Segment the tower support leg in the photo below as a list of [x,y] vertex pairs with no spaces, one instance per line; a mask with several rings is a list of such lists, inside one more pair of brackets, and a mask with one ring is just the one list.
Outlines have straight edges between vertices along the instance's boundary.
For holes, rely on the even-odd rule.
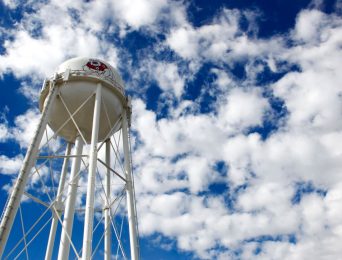
[[[105,232],[104,237],[104,259],[106,260],[110,260],[111,258],[111,233],[110,216],[111,212],[110,210],[110,206],[111,200],[110,202],[111,194],[111,188],[110,190],[111,184],[111,180],[110,173],[111,175],[110,169],[107,168],[106,176],[105,181],[105,187],[106,199],[104,211],[104,220],[105,229],[104,227]],[[110,139],[106,140],[106,163],[109,168],[110,166]]]
[[86,200],[85,217],[83,238],[82,255],[82,260],[90,260],[92,252],[92,234],[93,230],[94,210],[95,186],[95,181],[97,166],[97,151],[98,135],[100,118],[101,102],[101,91],[102,87],[100,83],[98,83],[96,93],[95,99],[93,121],[89,160],[90,160],[89,167],[88,179]]
[[50,260],[52,256],[54,245],[55,238],[58,222],[58,218],[56,215],[60,216],[63,208],[62,205],[62,196],[65,184],[66,177],[69,163],[69,158],[72,144],[68,143],[66,148],[65,155],[66,156],[64,159],[58,188],[56,200],[52,210],[53,217],[50,230],[47,248],[45,258],[45,260]]
[[139,253],[137,233],[137,223],[135,205],[135,199],[133,187],[133,179],[131,165],[131,157],[129,143],[129,137],[128,132],[129,128],[128,125],[127,112],[124,108],[122,116],[122,136],[124,155],[125,164],[126,186],[127,208],[128,214],[129,230],[130,240],[131,260],[135,260],[139,259]]
[[6,205],[4,213],[1,219],[0,228],[0,260],[4,251],[6,243],[16,215],[20,202],[22,196],[30,174],[32,168],[36,161],[37,153],[38,155],[39,146],[47,124],[50,111],[54,100],[56,96],[57,90],[55,86],[55,81],[50,81],[50,90],[45,102],[40,121],[38,125],[32,141],[28,149],[21,169],[8,201]]
[[67,196],[63,221],[62,230],[59,248],[58,256],[58,260],[68,260],[69,258],[70,242],[73,223],[74,218],[75,206],[78,185],[79,179],[79,174],[81,162],[81,158],[83,147],[83,140],[79,135],[76,139],[75,144],[74,153],[76,156],[73,160],[71,171],[70,178],[69,186]]

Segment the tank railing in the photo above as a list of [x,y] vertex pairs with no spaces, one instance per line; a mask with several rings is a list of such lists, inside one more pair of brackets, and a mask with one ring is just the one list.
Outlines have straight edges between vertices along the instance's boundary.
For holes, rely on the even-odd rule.
[[69,77],[72,76],[88,76],[96,78],[100,77],[101,78],[104,80],[109,82],[114,85],[114,87],[118,89],[124,96],[125,93],[124,88],[120,83],[121,80],[119,79],[118,81],[117,76],[114,75],[113,78],[109,77],[102,76],[99,74],[95,72],[93,72],[82,70],[70,70],[69,73]]

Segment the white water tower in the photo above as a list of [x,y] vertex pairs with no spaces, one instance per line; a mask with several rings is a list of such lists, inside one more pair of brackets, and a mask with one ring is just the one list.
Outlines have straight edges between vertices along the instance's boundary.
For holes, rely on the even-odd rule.
[[[71,246],[76,257],[85,260],[91,259],[93,255],[93,241],[96,188],[101,185],[96,180],[98,173],[98,164],[105,168],[104,179],[104,186],[101,181],[104,196],[102,212],[104,221],[103,235],[104,245],[104,259],[110,259],[112,254],[112,241],[114,236],[118,241],[118,246],[123,252],[123,247],[120,241],[119,233],[115,228],[112,210],[117,200],[111,189],[111,179],[116,178],[123,182],[126,199],[131,259],[139,259],[139,254],[137,220],[129,140],[129,133],[131,110],[130,102],[124,91],[124,83],[115,69],[107,63],[98,59],[84,58],[73,58],[61,64],[54,76],[44,82],[40,97],[39,104],[41,115],[40,121],[31,144],[28,149],[20,172],[7,202],[1,219],[0,230],[0,259],[3,253],[19,208],[22,222],[21,202],[23,195],[30,199],[43,205],[52,213],[50,224],[49,238],[47,242],[45,259],[50,260],[54,249],[58,246],[58,260],[68,260]],[[73,225],[76,209],[80,174],[87,180],[86,189],[86,198],[83,210],[84,214],[79,213],[84,219],[82,248],[77,249],[73,242]],[[52,197],[47,191],[48,203],[37,195],[29,192],[27,186],[32,175],[39,172],[44,167],[50,169],[50,190],[54,190]],[[64,154],[46,152],[50,142],[54,140],[57,136],[63,138],[66,148]],[[58,188],[54,186],[55,170],[50,161],[63,158],[63,164],[59,171],[59,176]],[[124,157],[121,174],[112,167],[113,164],[111,150],[114,150],[116,160],[120,161],[120,157]],[[28,248],[31,241],[26,241],[28,236],[24,235],[22,239],[16,244],[17,248],[21,241],[24,247],[19,253],[29,255]],[[120,132],[123,156],[119,156],[119,142],[113,141],[114,134]],[[101,160],[98,155],[99,150],[105,144],[105,160]],[[58,223],[61,227],[60,240],[58,244],[55,239]],[[36,162],[43,159],[50,162],[49,168]],[[54,131],[53,136],[47,136],[47,124]],[[71,169],[68,175],[68,163],[72,160]],[[89,152],[84,152],[84,147],[88,148]],[[71,146],[75,147],[72,155]],[[122,252],[122,256],[126,259],[126,255]],[[10,254],[16,251],[11,249]],[[115,237],[111,231],[114,229]]]

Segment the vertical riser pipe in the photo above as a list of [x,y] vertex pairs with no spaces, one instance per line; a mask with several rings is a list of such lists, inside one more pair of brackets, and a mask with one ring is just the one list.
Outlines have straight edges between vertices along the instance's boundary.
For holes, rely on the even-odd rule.
[[[111,181],[110,174],[110,169],[107,169],[106,174],[105,183],[106,195],[106,199],[104,213],[104,217],[105,221],[104,226],[105,224],[104,247],[104,259],[106,260],[110,260],[111,258],[111,233],[110,216],[111,212],[110,210],[111,192],[110,185]],[[106,142],[106,163],[109,168],[110,166],[110,140],[109,138]]]
[[88,179],[86,199],[85,219],[84,228],[83,238],[82,255],[82,260],[90,260],[92,253],[92,234],[93,230],[94,210],[95,188],[95,181],[97,165],[97,147],[99,127],[100,120],[101,100],[101,93],[102,87],[100,83],[98,83],[96,93],[95,99],[93,121],[89,160],[90,160],[89,167]]
[[63,217],[62,230],[58,255],[58,260],[69,260],[70,241],[72,234],[72,230],[75,210],[75,206],[78,186],[81,161],[82,152],[83,148],[83,142],[82,137],[78,136],[75,143],[75,150],[74,154],[76,156],[73,160],[70,177],[69,186],[65,207],[64,218]]
[[[69,158],[72,144],[68,142],[65,154],[66,157],[64,159],[58,188],[56,202],[55,200],[55,204],[52,209],[53,217],[50,230],[47,248],[45,258],[45,260],[49,260],[51,259],[54,247],[55,238],[58,222],[58,218],[61,214],[62,208],[62,196],[65,184],[66,177],[69,163]],[[56,214],[59,214],[57,218]]]

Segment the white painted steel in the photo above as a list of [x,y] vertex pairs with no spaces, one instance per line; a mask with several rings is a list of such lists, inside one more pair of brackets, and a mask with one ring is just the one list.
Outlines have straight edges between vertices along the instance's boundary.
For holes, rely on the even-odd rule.
[[20,202],[22,196],[31,170],[36,161],[37,156],[40,142],[45,131],[50,112],[53,105],[57,91],[55,85],[55,81],[52,80],[49,84],[49,91],[44,101],[42,115],[31,143],[28,149],[20,172],[17,179],[5,208],[5,210],[1,219],[0,230],[0,259],[2,255],[11,229],[14,221],[15,216],[17,212]]
[[[96,90],[97,83],[101,83],[103,87],[102,92],[102,100],[104,105],[101,109],[100,114],[100,125],[98,137],[100,141],[106,140],[108,134],[120,117],[123,105],[125,101],[124,85],[122,80],[114,68],[106,62],[97,59],[83,58],[74,58],[65,62],[58,68],[57,72],[63,80],[58,83],[60,90],[60,95],[63,99],[70,112],[74,113],[89,96],[93,95]],[[76,113],[73,117],[77,125],[82,131],[87,143],[91,143],[92,127],[92,116],[94,107],[92,102],[87,102],[80,112]],[[49,125],[55,132],[70,118],[61,100],[57,99],[52,109]],[[78,134],[77,128],[73,122],[71,120],[60,129],[59,135],[63,137],[67,140],[73,142]],[[40,96],[40,108],[44,101],[47,94],[44,87]],[[109,122],[104,110],[110,111],[109,115]],[[114,131],[120,130],[120,124]]]
[[63,209],[62,200],[62,196],[65,184],[66,177],[69,163],[69,158],[71,150],[72,144],[68,143],[66,148],[64,161],[63,162],[59,184],[57,193],[57,197],[55,202],[54,209],[52,209],[53,213],[53,217],[50,230],[47,248],[45,258],[45,260],[50,260],[52,255],[54,246],[55,238],[58,222],[58,217],[55,215],[58,214],[59,218]]
[[[130,116],[129,102],[124,91],[124,84],[116,70],[107,63],[97,59],[81,58],[76,58],[67,61],[60,66],[52,79],[45,82],[41,91],[39,104],[42,115],[36,132],[25,158],[23,166],[1,219],[0,228],[0,259],[3,252],[31,169],[37,158],[64,158],[57,195],[54,208],[45,260],[50,260],[53,252],[58,223],[61,219],[61,215],[63,208],[62,198],[68,166],[68,159],[73,157],[68,190],[66,201],[58,254],[58,260],[69,260],[70,244],[75,250],[73,241],[71,241],[79,176],[83,147],[85,143],[90,144],[87,192],[86,199],[82,253],[82,260],[90,260],[92,255],[93,224],[94,219],[95,185],[98,155],[97,142],[106,140],[106,162],[107,168],[105,182],[106,201],[103,209],[104,219],[104,259],[109,260],[111,256],[111,228],[112,223],[110,206],[111,200],[111,171],[116,172],[110,169],[110,135],[122,128],[125,165],[125,179],[119,175],[126,183],[126,191],[131,253],[131,259],[139,259],[138,234],[134,191],[129,142],[129,128],[128,115]],[[65,156],[57,155],[50,155],[37,157],[40,143],[47,124],[55,131],[55,135],[63,137],[69,144],[75,142],[74,154],[70,157],[70,144],[68,146]],[[119,238],[113,225],[115,235]],[[122,247],[120,239],[118,244]],[[122,253],[125,258],[125,252]]]
[[131,257],[130,259],[135,260],[139,259],[139,253],[137,231],[137,222],[135,208],[135,198],[133,188],[133,179],[131,165],[131,159],[130,154],[131,156],[129,145],[129,138],[128,134],[129,128],[128,122],[127,113],[126,109],[124,109],[122,115],[122,134],[123,138],[122,138],[124,154],[125,165],[126,183],[126,189],[127,207],[129,227]]
[[110,139],[106,139],[106,162],[107,168],[105,182],[105,187],[106,199],[105,206],[103,214],[104,214],[104,228],[105,232],[104,237],[104,259],[106,260],[110,260],[111,258],[111,222],[110,218],[111,210],[110,212],[111,184],[111,172],[109,168],[111,164],[110,163]]
[[83,144],[82,137],[78,136],[75,143],[74,153],[77,157],[73,159],[70,177],[69,185],[66,202],[64,216],[63,220],[61,237],[60,242],[58,256],[58,260],[68,260],[69,258],[70,242],[74,217],[75,209],[75,205],[78,185],[79,179],[79,174],[81,162],[81,157],[83,148]]
[[98,83],[96,91],[93,120],[91,135],[91,140],[89,160],[90,161],[89,166],[88,180],[87,189],[86,201],[85,216],[82,252],[82,260],[90,260],[92,253],[92,239],[94,211],[95,184],[95,180],[97,167],[97,149],[98,137],[100,122],[101,97],[102,93],[102,87],[101,83]]

